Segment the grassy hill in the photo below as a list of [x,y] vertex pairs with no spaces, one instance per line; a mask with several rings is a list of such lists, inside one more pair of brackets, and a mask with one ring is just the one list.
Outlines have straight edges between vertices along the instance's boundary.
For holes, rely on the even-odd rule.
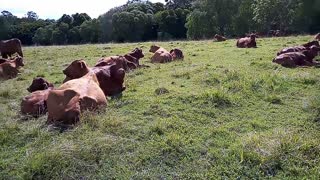
[[[38,47],[24,47],[26,66],[22,69],[22,73],[17,78],[1,82],[0,89],[0,179],[7,179],[126,179],[130,178],[135,179],[206,179],[211,178],[252,179],[272,177],[294,179],[320,179],[320,71],[316,68],[305,68],[287,69],[271,62],[277,51],[283,47],[304,43],[311,40],[311,36],[258,39],[258,49],[236,49],[234,39],[220,43],[208,41],[157,42],[168,50],[174,47],[180,47],[185,53],[185,60],[166,64],[152,64],[148,62],[151,56],[148,51],[151,43],[115,44]],[[105,112],[83,114],[82,122],[73,128],[65,131],[46,125],[46,116],[36,119],[26,119],[19,114],[21,98],[28,94],[27,89],[34,76],[43,76],[58,87],[64,78],[62,71],[72,60],[84,58],[91,67],[100,57],[127,53],[136,47],[142,47],[146,56],[141,62],[152,67],[127,73],[125,83],[127,88],[121,99],[110,99]]]

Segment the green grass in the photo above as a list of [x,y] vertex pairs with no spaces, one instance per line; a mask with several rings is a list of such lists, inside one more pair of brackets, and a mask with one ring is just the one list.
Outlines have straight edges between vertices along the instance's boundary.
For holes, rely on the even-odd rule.
[[[277,51],[283,47],[303,43],[311,39],[311,35],[294,37],[258,39],[258,49],[236,49],[234,40],[218,43],[210,41],[195,41],[161,42],[157,43],[169,50],[174,47],[181,48],[185,54],[185,60],[164,64],[149,64],[151,55],[148,51],[151,43],[114,44],[38,47],[24,47],[26,65],[17,78],[1,82],[0,93],[0,179],[130,179],[247,179],[261,179],[273,177],[280,179],[320,179],[320,71],[316,68],[285,68],[271,62]],[[19,114],[21,98],[29,94],[26,90],[35,76],[42,76],[59,87],[64,78],[62,71],[69,63],[76,59],[85,59],[91,67],[100,57],[127,53],[135,47],[142,47],[146,56],[141,62],[152,67],[127,73],[125,82],[127,89],[120,99],[110,99],[106,110],[96,113],[84,113],[80,124],[65,131],[46,125],[46,116],[27,120]]]

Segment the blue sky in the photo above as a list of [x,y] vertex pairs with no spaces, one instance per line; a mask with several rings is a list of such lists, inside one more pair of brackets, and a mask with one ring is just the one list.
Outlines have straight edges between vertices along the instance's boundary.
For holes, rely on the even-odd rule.
[[[40,18],[45,19],[49,18],[52,19],[56,19],[60,18],[64,14],[84,13],[83,12],[87,13],[90,17],[95,18],[102,14],[106,12],[113,7],[115,7],[126,3],[128,0],[0,0],[0,12],[4,10],[8,10],[13,14],[19,17],[23,17],[29,11],[33,11],[37,13]],[[149,0],[152,2],[164,2],[164,0]]]

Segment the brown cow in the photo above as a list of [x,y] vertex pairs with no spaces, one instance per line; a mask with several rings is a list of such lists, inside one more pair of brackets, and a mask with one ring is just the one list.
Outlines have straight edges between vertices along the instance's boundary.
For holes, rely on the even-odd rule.
[[164,63],[171,62],[172,60],[172,56],[168,51],[161,47],[160,46],[152,45],[149,51],[150,52],[154,53],[154,54],[151,58],[151,62],[154,63]]
[[[125,90],[124,81],[125,74],[123,65],[124,63],[119,60],[111,60],[107,62],[101,62],[96,66],[92,68],[89,68],[85,62],[86,61],[81,60],[77,60],[71,63],[63,72],[66,76],[64,82],[66,82],[70,80],[80,78],[87,74],[89,72],[93,72],[97,76],[99,83],[101,89],[102,89],[106,96],[115,96],[113,95],[121,94],[121,92]],[[121,58],[125,61],[123,57]]]
[[0,79],[7,79],[16,77],[19,72],[18,68],[21,66],[24,66],[23,59],[22,57],[18,56],[13,60],[9,60],[5,62],[0,64]]
[[23,55],[21,47],[21,41],[19,39],[15,38],[8,40],[4,40],[0,41],[0,49],[1,55],[3,58],[7,58],[12,56],[14,53],[18,53],[19,55],[19,56],[23,57]]
[[46,103],[49,92],[51,90],[54,88],[52,84],[48,82],[44,79],[40,77],[33,79],[32,83],[28,89],[27,87],[27,90],[32,93],[31,94],[23,98],[21,104],[21,113],[24,114],[30,115],[34,117],[37,117],[47,112],[47,103]]
[[218,42],[224,41],[228,40],[223,36],[217,34],[216,33],[214,37]]
[[320,33],[319,33],[317,34],[316,35],[314,39],[316,39],[314,40],[320,41]]
[[309,51],[304,51],[300,52],[291,52],[283,54],[280,55],[273,59],[273,63],[277,63],[285,67],[291,67],[291,68],[299,66],[311,66],[316,64],[318,63],[313,62],[313,61],[310,57]]
[[319,42],[317,41],[312,41],[307,43],[306,43],[300,46],[296,46],[290,47],[285,48],[278,52],[277,55],[278,55],[290,52],[300,52],[308,50],[311,50],[309,49],[313,46],[315,50],[315,47],[320,47],[319,44]]
[[171,55],[173,60],[182,59],[183,61],[184,57],[182,50],[175,48],[176,49],[172,49],[170,52]]
[[103,92],[99,86],[98,80],[95,74],[90,72],[82,77],[77,79],[71,80],[61,85],[58,89],[52,90],[49,93],[47,101],[48,114],[48,118],[47,122],[51,124],[51,123],[74,124],[80,120],[80,114],[84,111],[88,110],[93,111],[98,109],[107,105],[107,101],[106,97]]
[[236,45],[239,48],[257,48],[256,41],[256,36],[255,34],[251,34],[250,37],[246,37],[238,39]]
[[127,71],[135,69],[141,67],[147,67],[149,66],[141,65],[140,66],[139,60],[144,57],[144,55],[141,48],[135,48],[133,51],[123,56],[112,56],[100,59],[95,66],[95,67],[107,65],[116,61],[119,61],[120,64],[122,64],[122,68]]
[[43,78],[41,77],[36,77],[38,78],[34,78],[31,85],[30,84],[29,88],[26,89],[31,93],[35,91],[49,89],[47,88],[52,88],[54,87],[52,83],[50,83]]

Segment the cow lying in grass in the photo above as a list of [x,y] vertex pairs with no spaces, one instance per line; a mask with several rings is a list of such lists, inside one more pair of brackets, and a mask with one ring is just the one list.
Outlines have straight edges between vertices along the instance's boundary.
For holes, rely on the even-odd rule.
[[320,47],[319,44],[319,42],[317,41],[313,41],[306,43],[300,46],[296,46],[290,47],[285,48],[279,51],[277,54],[278,55],[290,52],[301,52],[307,50],[311,50],[309,49],[313,46],[316,47]]
[[104,63],[103,65],[90,68],[87,65],[85,61],[81,60],[74,60],[63,72],[66,76],[64,82],[68,82],[70,80],[80,78],[84,76],[90,72],[93,72],[96,76],[99,82],[100,88],[102,89],[106,96],[114,96],[119,94],[123,91],[125,90],[124,81],[125,74],[125,70],[123,68],[123,64],[119,61],[109,61],[108,63]]
[[214,37],[218,42],[224,41],[228,40],[223,36],[217,34],[216,33]]
[[47,122],[50,124],[54,123],[71,124],[77,123],[80,119],[80,114],[84,111],[94,111],[98,109],[107,105],[107,100],[105,94],[99,86],[100,85],[97,77],[94,72],[89,72],[84,76],[80,78],[71,80],[63,84],[58,88],[50,91],[48,95],[47,103],[48,113],[48,118]]
[[3,61],[0,65],[0,79],[8,79],[16,77],[19,72],[20,72],[19,69],[21,66],[24,66],[23,59],[22,57],[18,56],[11,60],[7,60]]
[[159,46],[154,45],[153,44],[150,48],[149,52],[155,53],[154,54],[151,58],[151,62],[154,63],[164,63],[171,62],[173,59],[171,54],[165,49]]
[[317,65],[319,64],[313,61],[313,60],[320,50],[320,48],[315,46],[310,46],[312,47],[308,50],[304,50],[300,52],[292,52],[284,53],[279,55],[275,58],[273,60],[274,63],[276,63],[280,64],[285,67],[291,67],[291,68],[299,66],[310,66]]
[[100,59],[95,66],[96,67],[103,66],[111,63],[112,62],[119,61],[120,64],[122,64],[122,68],[126,71],[129,71],[138,68],[143,67],[147,67],[149,66],[141,65],[140,64],[139,60],[144,57],[144,55],[141,48],[136,48],[131,52],[122,56],[112,56]]
[[26,115],[30,115],[34,117],[37,117],[47,112],[47,100],[49,92],[54,88],[53,84],[50,83],[44,79],[40,77],[39,78],[35,78],[29,88],[26,89],[32,94],[30,94],[22,99],[21,106],[21,113]]
[[255,34],[251,34],[250,37],[246,37],[238,39],[236,45],[239,48],[257,48],[256,40],[256,36]]

